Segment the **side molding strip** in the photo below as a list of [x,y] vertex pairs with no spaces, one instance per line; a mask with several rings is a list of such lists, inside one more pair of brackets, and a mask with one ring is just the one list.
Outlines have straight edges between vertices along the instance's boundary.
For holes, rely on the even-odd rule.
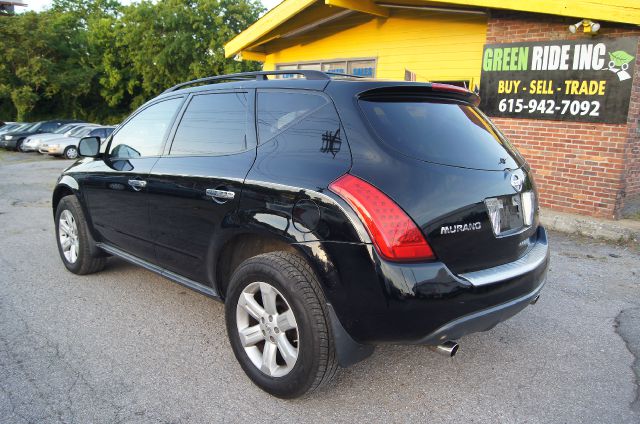
[[158,274],[185,287],[220,301],[222,300],[216,291],[212,288],[194,281],[175,273],[136,257],[113,246],[103,243],[95,243],[99,248],[110,254],[142,267]]

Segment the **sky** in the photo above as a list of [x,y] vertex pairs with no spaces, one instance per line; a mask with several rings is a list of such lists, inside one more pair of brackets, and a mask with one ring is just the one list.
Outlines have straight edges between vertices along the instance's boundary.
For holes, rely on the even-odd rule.
[[[21,0],[29,5],[25,8],[17,8],[17,10],[31,10],[40,11],[50,6],[53,0]],[[272,8],[283,0],[262,0],[262,2],[268,9]],[[133,0],[119,0],[123,4],[130,4]]]

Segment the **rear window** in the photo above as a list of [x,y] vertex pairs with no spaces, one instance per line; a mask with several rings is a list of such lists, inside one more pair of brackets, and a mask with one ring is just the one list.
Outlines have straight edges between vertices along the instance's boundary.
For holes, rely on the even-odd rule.
[[374,130],[383,141],[403,153],[421,160],[442,164],[476,169],[499,170],[520,168],[518,154],[508,141],[489,124],[488,119],[476,107],[466,104],[436,100],[392,97],[379,99],[361,99],[359,103]]

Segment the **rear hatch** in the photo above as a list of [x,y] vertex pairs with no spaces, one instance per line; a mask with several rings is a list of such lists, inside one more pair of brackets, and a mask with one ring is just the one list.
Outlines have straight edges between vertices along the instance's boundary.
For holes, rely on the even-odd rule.
[[388,165],[371,172],[370,167],[362,174],[356,174],[376,186],[395,201],[419,226],[437,257],[454,272],[461,273],[487,268],[513,261],[525,254],[535,241],[537,222],[535,187],[525,160],[502,134],[477,107],[477,96],[454,87],[440,86],[434,89],[412,92],[373,91],[361,95],[358,102],[373,136],[381,142],[391,159]]

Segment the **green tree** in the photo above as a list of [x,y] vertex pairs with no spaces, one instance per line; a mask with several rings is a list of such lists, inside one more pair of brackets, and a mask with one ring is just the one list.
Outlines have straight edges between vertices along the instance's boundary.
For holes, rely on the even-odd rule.
[[52,10],[39,13],[32,12],[3,18],[0,27],[0,55],[3,59],[0,69],[0,96],[5,107],[9,99],[18,119],[34,119],[58,116],[83,117],[87,115],[85,98],[91,95],[96,68],[91,63],[91,57],[88,53],[87,34],[88,30],[84,18],[78,13],[56,9],[55,2]]
[[224,57],[224,43],[255,21],[264,8],[258,2],[247,0],[161,0],[156,3],[145,1],[123,8],[123,15],[114,25],[110,41],[104,46],[103,67],[105,74],[101,80],[106,90],[107,99],[111,105],[124,100],[136,107],[176,83],[205,76],[245,70],[255,70],[260,66],[255,63],[238,63]]
[[147,0],[124,7],[116,0],[54,0],[52,10],[39,13],[30,12],[13,16],[0,16],[0,112],[3,118],[11,117],[26,120],[64,116],[114,123],[121,119],[142,103],[178,82],[210,75],[258,69],[258,63],[235,62],[224,57],[223,47],[226,42],[255,21],[264,9],[258,0],[160,0],[154,3]]

